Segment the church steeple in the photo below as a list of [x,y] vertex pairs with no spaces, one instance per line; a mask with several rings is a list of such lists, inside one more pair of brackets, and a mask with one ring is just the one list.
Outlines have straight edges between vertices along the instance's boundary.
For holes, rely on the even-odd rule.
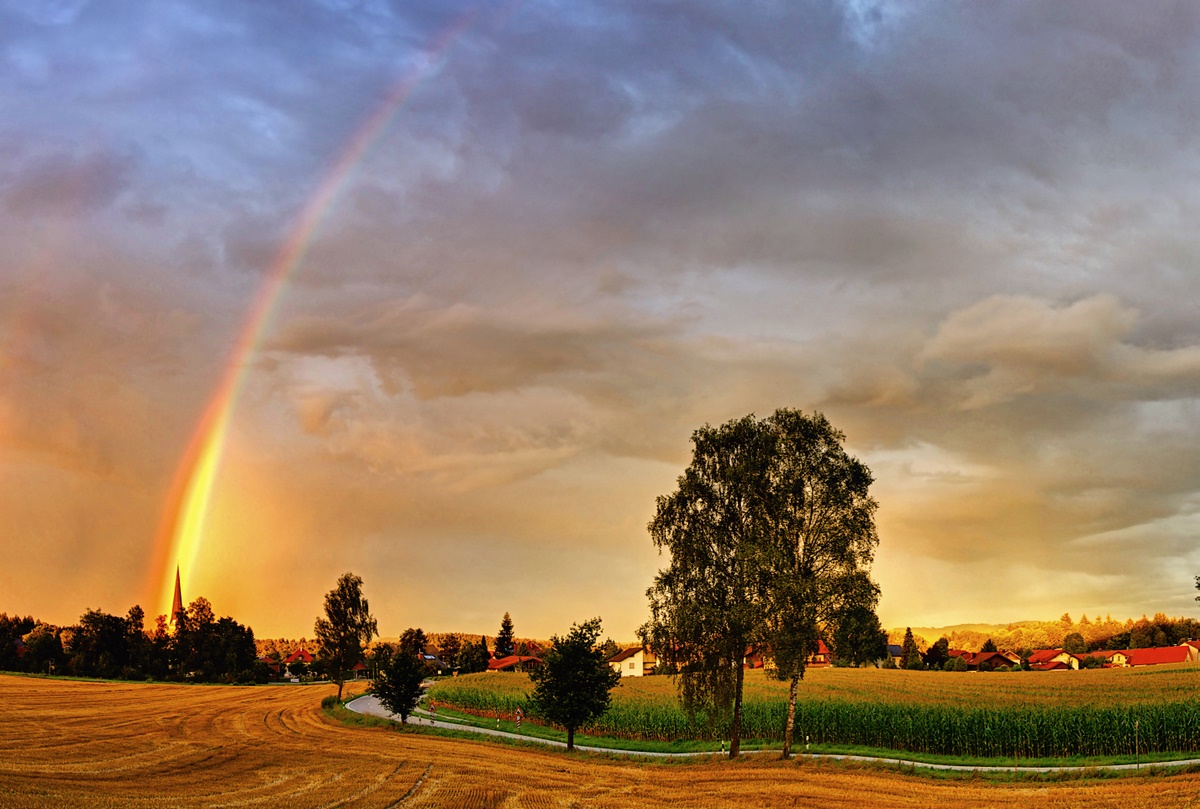
[[170,619],[170,623],[174,625],[178,623],[180,614],[184,612],[181,590],[179,568],[177,567],[173,603]]

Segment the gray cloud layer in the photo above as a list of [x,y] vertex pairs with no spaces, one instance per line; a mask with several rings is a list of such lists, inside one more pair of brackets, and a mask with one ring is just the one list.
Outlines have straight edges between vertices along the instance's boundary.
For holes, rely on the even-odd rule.
[[[305,632],[331,580],[346,567],[362,570],[389,627],[488,631],[506,608],[540,635],[560,630],[557,616],[599,614],[623,638],[645,617],[643,592],[658,564],[643,530],[657,496],[672,488],[696,425],[783,406],[823,409],[878,474],[885,623],[1188,610],[1200,490],[1200,465],[1190,447],[1200,392],[1200,277],[1196,265],[1199,11],[1190,3],[1020,3],[968,5],[813,2],[756,8],[734,3],[526,3],[0,3],[0,335],[0,570],[26,569],[36,543],[50,578],[0,573],[0,606],[68,620],[89,604],[122,610],[137,597],[162,498],[257,289],[303,209],[388,93],[418,75],[412,92],[349,174],[290,284],[243,390],[212,514],[213,538],[195,587],[266,632]],[[268,600],[251,591],[268,574],[296,582]],[[46,595],[62,577],[87,605]]]

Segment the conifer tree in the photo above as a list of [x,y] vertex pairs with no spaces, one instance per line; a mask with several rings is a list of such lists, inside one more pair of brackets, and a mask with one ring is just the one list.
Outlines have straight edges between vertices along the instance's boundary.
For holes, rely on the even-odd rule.
[[906,628],[902,646],[902,658],[901,667],[907,669],[916,669],[921,667],[922,663],[922,659],[910,627]]
[[497,659],[513,655],[515,652],[513,622],[508,612],[505,612],[501,623],[500,630],[496,638],[495,645],[495,655]]

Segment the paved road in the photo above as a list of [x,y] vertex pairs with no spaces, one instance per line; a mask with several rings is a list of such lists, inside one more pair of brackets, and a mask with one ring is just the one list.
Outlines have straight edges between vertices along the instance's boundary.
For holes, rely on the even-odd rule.
[[[418,708],[416,713],[408,717],[407,724],[428,727],[433,727],[477,733],[483,735],[536,743],[565,749],[565,742],[452,722],[443,719],[433,720],[428,712]],[[677,757],[718,756],[716,752],[679,753],[625,750],[578,745],[574,749],[592,752],[651,757]],[[390,712],[380,704],[375,696],[362,696],[346,704],[347,709],[362,714],[372,715],[399,721],[400,717]]]
[[[934,770],[986,773],[990,772],[1049,773],[1094,770],[1122,771],[1153,767],[1180,767],[1200,764],[1200,758],[1137,764],[1113,764],[1084,767],[1078,766],[985,766],[930,763],[893,758],[840,754],[800,753],[805,758],[888,764],[908,768],[922,768]],[[416,714],[409,716],[407,724],[464,731],[565,748],[564,742],[451,722],[443,719],[433,720],[425,709],[418,709]],[[576,749],[601,753],[658,758],[718,756],[716,752],[669,752],[639,751],[576,745]],[[346,704],[347,708],[358,713],[377,716],[399,721],[399,717],[386,710],[374,696],[362,696]],[[743,753],[778,753],[778,750],[750,750]]]

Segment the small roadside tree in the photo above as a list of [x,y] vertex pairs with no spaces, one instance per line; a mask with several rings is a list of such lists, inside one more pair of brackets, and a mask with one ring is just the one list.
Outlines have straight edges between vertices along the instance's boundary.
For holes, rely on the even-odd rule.
[[575,730],[605,713],[610,701],[610,692],[619,682],[621,674],[608,666],[602,648],[597,646],[602,621],[598,617],[573,626],[564,638],[552,637],[552,648],[545,653],[543,665],[531,671],[530,678],[535,685],[532,700],[539,716],[567,730],[567,751],[573,751]]
[[346,673],[363,658],[363,650],[378,633],[376,620],[370,614],[368,601],[362,594],[362,578],[347,571],[340,577],[334,589],[327,593],[325,599],[325,618],[316,618],[314,630],[321,647],[320,654],[327,667],[328,676],[338,685],[338,699],[341,699]]
[[400,716],[402,723],[407,722],[408,717],[419,701],[422,694],[421,684],[425,676],[425,668],[415,655],[397,652],[379,672],[376,678],[371,684],[371,691],[390,712]]

